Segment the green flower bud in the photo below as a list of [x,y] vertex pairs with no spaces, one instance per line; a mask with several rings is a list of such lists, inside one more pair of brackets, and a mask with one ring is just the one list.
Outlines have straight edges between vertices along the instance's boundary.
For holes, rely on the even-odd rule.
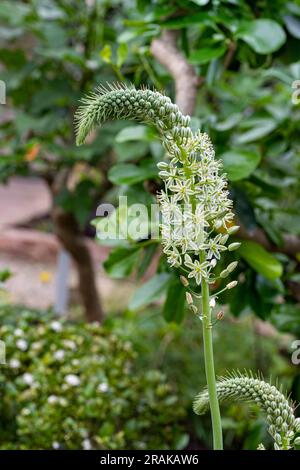
[[238,262],[236,261],[231,263],[227,266],[227,269],[230,273],[234,271],[238,264]]
[[237,281],[234,281],[230,282],[228,285],[227,283],[226,289],[231,289],[235,287],[238,283]]
[[185,278],[182,274],[180,277],[180,280],[182,284],[184,287],[188,287],[189,286],[189,282],[186,277]]
[[224,270],[220,273],[220,277],[222,278],[225,278],[229,276],[230,272],[228,270],[228,268]]
[[234,242],[236,243],[233,243],[228,246],[228,250],[231,251],[237,250],[241,245],[242,244],[238,242]]

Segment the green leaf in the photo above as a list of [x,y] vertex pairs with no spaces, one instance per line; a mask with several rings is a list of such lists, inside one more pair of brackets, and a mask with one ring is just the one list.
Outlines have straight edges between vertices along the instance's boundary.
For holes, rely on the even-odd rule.
[[134,126],[129,126],[123,129],[117,134],[116,139],[115,139],[117,143],[122,143],[130,141],[144,141],[148,142],[153,140],[155,136],[155,133],[149,127],[141,125],[138,125]]
[[259,140],[269,134],[277,127],[277,123],[274,119],[266,118],[256,118],[243,123],[243,127],[249,128],[243,133],[239,135],[234,138],[234,142],[237,144],[243,144]]
[[163,315],[166,321],[169,322],[181,323],[183,319],[184,315],[185,299],[185,290],[182,284],[181,284],[176,277],[170,284],[168,289],[167,296],[164,306],[163,311]]
[[12,272],[8,269],[4,269],[0,271],[0,283],[4,283],[6,281],[12,276]]
[[241,246],[238,251],[242,258],[244,258],[249,265],[256,271],[271,281],[276,279],[282,276],[283,270],[282,264],[271,254],[267,251],[259,244],[255,242],[251,241],[243,241]]
[[139,167],[133,164],[121,164],[113,166],[109,172],[108,177],[111,182],[115,184],[122,185],[130,185],[135,184],[144,180],[154,178],[157,174],[157,169],[155,165],[151,164]]
[[117,66],[120,67],[122,66],[126,59],[128,54],[128,47],[126,42],[122,42],[119,46],[117,50]]
[[112,277],[117,279],[126,277],[131,274],[134,267],[139,259],[139,249],[138,245],[133,247],[123,247],[117,248],[111,251],[108,257],[105,261],[103,265],[107,273]]
[[165,20],[160,22],[160,25],[169,29],[180,29],[183,27],[195,24],[208,25],[213,25],[213,22],[211,17],[208,13],[204,12],[200,12],[200,13],[193,14],[185,16],[172,19]]
[[205,64],[212,61],[212,60],[221,57],[226,51],[226,47],[224,46],[220,46],[222,47],[212,48],[203,48],[195,51],[190,54],[189,61],[193,64]]
[[169,273],[161,273],[154,276],[148,281],[139,288],[136,291],[129,305],[130,310],[135,310],[145,306],[154,301],[159,299],[167,289],[170,282],[171,276]]
[[257,54],[268,54],[278,50],[286,41],[286,35],[282,27],[275,21],[268,19],[258,19],[245,22],[242,23],[237,32],[236,36],[246,42]]
[[291,15],[288,15],[284,16],[284,21],[287,29],[290,34],[294,37],[298,39],[300,39],[300,20],[295,17],[296,16]]
[[99,54],[101,58],[102,58],[104,62],[109,64],[111,63],[111,59],[112,53],[110,45],[106,44],[102,49]]
[[234,149],[224,153],[221,157],[223,161],[224,169],[228,176],[228,179],[232,181],[237,181],[248,177],[255,169],[258,165],[260,161],[260,155],[255,152],[237,149],[235,151]]

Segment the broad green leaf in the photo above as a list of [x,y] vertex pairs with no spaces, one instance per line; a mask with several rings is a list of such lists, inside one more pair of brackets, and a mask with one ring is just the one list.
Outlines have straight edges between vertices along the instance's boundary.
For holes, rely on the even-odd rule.
[[242,118],[242,114],[240,113],[234,113],[230,115],[224,120],[218,122],[212,126],[219,131],[224,132],[229,130],[234,127],[240,122]]
[[113,250],[111,252],[106,260],[103,265],[106,271],[111,277],[116,278],[123,278],[130,275],[138,260],[140,254],[138,245],[133,247],[120,247]]
[[185,290],[182,284],[181,284],[176,277],[170,284],[167,293],[167,297],[164,306],[163,311],[163,315],[166,321],[169,322],[181,323],[183,319],[184,315],[185,299]]
[[203,6],[209,3],[210,0],[190,0],[191,2],[196,4],[200,6]]
[[122,143],[115,143],[114,148],[118,162],[122,163],[133,160],[136,161],[144,157],[148,153],[149,149],[149,143],[142,141],[130,141]]
[[171,276],[169,273],[161,273],[154,276],[148,281],[139,288],[136,291],[129,305],[129,309],[135,310],[145,306],[154,301],[159,299],[167,289],[170,282]]
[[236,36],[248,44],[253,50],[259,54],[268,54],[278,50],[285,42],[286,38],[286,35],[282,27],[275,21],[268,19],[258,19],[245,22],[242,23],[237,32]]
[[280,331],[287,332],[296,335],[298,338],[300,334],[300,325],[299,321],[300,315],[300,309],[297,305],[290,303],[280,305],[275,305],[273,312],[271,316],[271,323],[275,325],[276,328]]
[[232,181],[237,181],[246,178],[255,170],[258,165],[260,161],[260,156],[257,152],[248,151],[240,149],[234,149],[224,153],[221,157],[223,161],[224,171],[228,174],[228,179]]
[[117,50],[117,66],[120,67],[122,66],[125,61],[128,54],[128,47],[126,42],[121,42]]
[[208,48],[202,48],[191,53],[188,61],[194,64],[205,64],[213,60],[214,59],[221,57],[226,51],[226,47],[224,46],[220,46],[222,47]]
[[111,59],[112,53],[110,45],[106,44],[102,49],[99,54],[101,58],[102,58],[104,62],[109,64],[111,63]]
[[243,123],[243,127],[247,126],[248,130],[243,133],[238,135],[234,138],[234,142],[238,144],[243,144],[259,140],[264,137],[271,133],[277,126],[277,122],[273,119],[267,118],[255,118],[257,119],[252,119],[247,122]]
[[144,180],[154,178],[157,174],[157,169],[154,164],[150,164],[146,166],[137,166],[133,164],[120,164],[111,168],[108,175],[110,181],[115,184],[122,185],[128,185],[135,184]]
[[208,13],[204,12],[200,12],[200,13],[193,14],[172,19],[165,20],[160,22],[160,25],[169,29],[180,29],[183,27],[195,24],[208,25],[213,25],[213,22],[211,17]]
[[130,141],[148,141],[146,142],[152,141],[155,136],[155,134],[149,127],[142,125],[138,125],[134,126],[129,126],[123,129],[117,134],[116,138],[116,142],[118,143],[122,143]]
[[295,17],[296,16],[291,15],[288,15],[284,16],[284,21],[287,29],[289,33],[293,36],[298,39],[300,39],[300,20]]
[[256,271],[265,277],[270,280],[274,280],[282,276],[283,270],[282,264],[271,254],[267,251],[259,244],[255,242],[251,241],[243,241],[241,246],[238,251],[242,258],[244,258],[249,265]]

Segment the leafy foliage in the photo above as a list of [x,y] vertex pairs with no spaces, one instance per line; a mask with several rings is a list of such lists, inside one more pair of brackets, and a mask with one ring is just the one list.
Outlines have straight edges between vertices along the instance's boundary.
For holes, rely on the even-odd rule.
[[131,342],[109,328],[104,329],[96,324],[76,324],[58,320],[49,313],[7,309],[2,308],[0,336],[7,346],[7,366],[0,371],[1,387],[1,447],[5,449],[49,449],[53,448],[70,449],[90,448],[111,449],[177,449],[185,438],[181,424],[185,412],[165,375],[155,369],[141,370],[136,368],[136,353]]

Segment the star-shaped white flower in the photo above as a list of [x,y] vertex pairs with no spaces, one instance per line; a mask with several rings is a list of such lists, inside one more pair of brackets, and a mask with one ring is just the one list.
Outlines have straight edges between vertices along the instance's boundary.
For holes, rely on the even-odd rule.
[[188,275],[189,278],[195,278],[196,282],[198,285],[201,283],[202,277],[206,278],[207,276],[207,269],[209,265],[210,264],[206,261],[202,262],[202,263],[198,260],[192,261],[190,255],[186,254],[185,257],[184,262],[185,266],[191,269],[191,271]]

